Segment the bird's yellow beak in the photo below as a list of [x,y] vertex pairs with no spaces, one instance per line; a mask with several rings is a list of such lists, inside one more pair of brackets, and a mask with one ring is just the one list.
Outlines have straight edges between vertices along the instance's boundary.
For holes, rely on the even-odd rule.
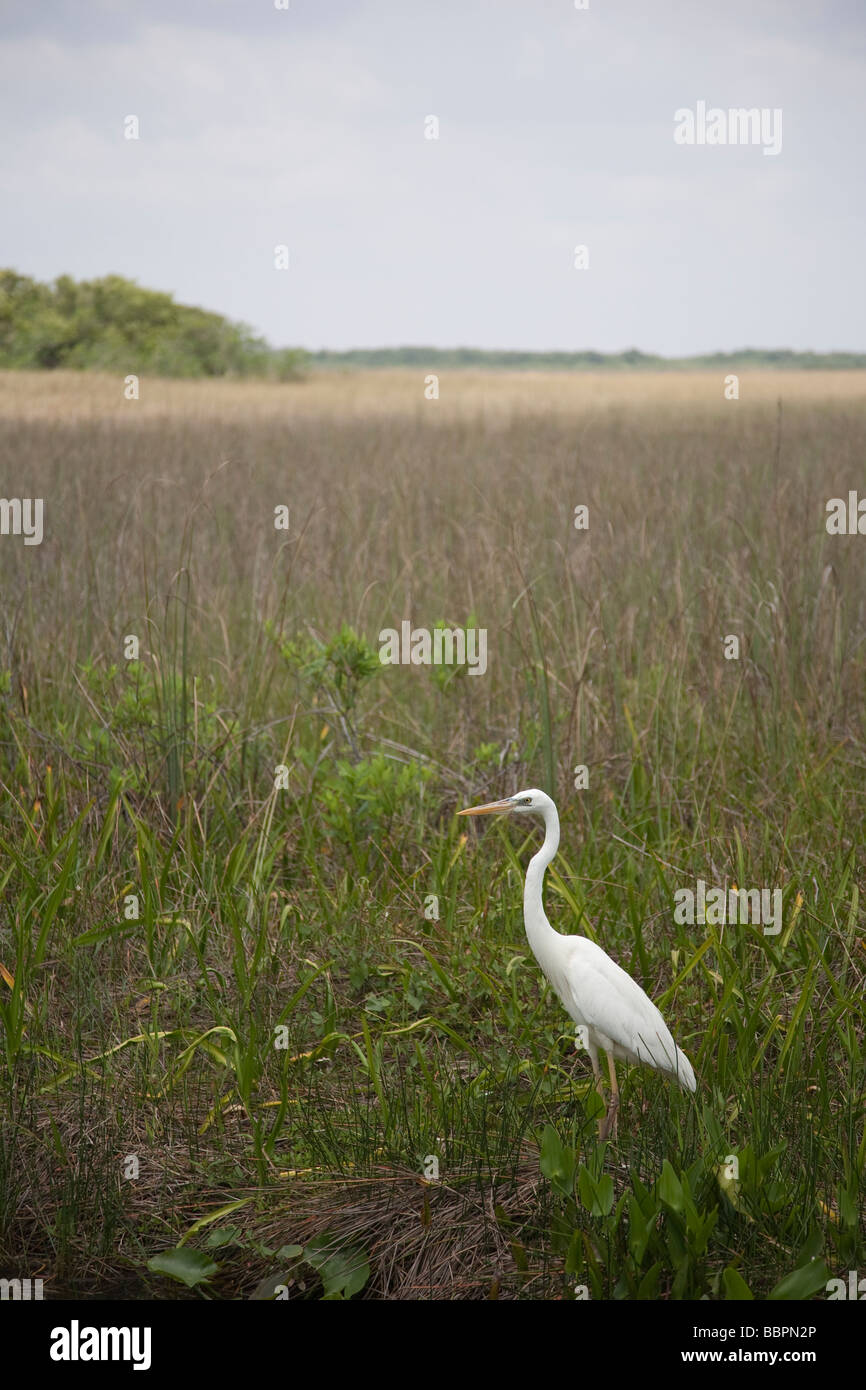
[[510,798],[501,800],[461,810],[457,814],[462,816],[471,815],[483,815],[492,814],[500,812],[507,812],[513,810],[513,803]]

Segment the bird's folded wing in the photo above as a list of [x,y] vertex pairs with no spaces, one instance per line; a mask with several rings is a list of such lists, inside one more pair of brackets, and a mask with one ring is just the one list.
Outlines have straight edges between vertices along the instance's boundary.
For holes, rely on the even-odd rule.
[[677,1075],[681,1066],[679,1050],[659,1011],[639,985],[595,943],[584,937],[573,937],[574,943],[566,969],[565,981],[571,1002],[573,1015],[591,1022],[593,1028],[621,1047],[635,1059],[662,1071]]

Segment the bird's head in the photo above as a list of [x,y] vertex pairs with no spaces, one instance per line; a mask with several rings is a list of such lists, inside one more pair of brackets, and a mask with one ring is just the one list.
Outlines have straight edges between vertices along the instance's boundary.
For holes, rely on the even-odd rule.
[[498,813],[537,814],[544,815],[550,809],[555,809],[552,799],[544,792],[536,788],[530,788],[498,801],[464,809],[456,814],[461,815],[482,815]]

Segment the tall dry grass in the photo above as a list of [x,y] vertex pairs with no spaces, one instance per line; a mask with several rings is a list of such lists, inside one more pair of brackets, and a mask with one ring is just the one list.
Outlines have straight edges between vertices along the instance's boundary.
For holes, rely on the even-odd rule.
[[[344,1227],[372,1254],[372,1292],[402,1287],[384,1230],[398,1218],[382,1195],[352,1205],[350,1182],[418,1181],[419,1159],[439,1137],[453,1188],[446,1245],[428,1258],[407,1238],[406,1290],[431,1268],[449,1298],[465,1279],[508,1296],[549,1296],[566,1274],[592,1282],[593,1296],[735,1296],[739,1277],[763,1294],[796,1267],[855,1258],[862,1168],[862,937],[858,888],[863,815],[866,537],[826,534],[825,501],[863,483],[866,384],[860,374],[748,374],[734,403],[716,375],[448,375],[430,402],[416,373],[325,374],[299,386],[143,382],[140,402],[124,402],[119,381],[65,374],[0,376],[3,494],[45,499],[44,544],[0,538],[0,770],[1,1002],[9,1077],[0,1176],[8,1196],[3,1255],[22,1269],[38,1255],[63,1287],[154,1289],[145,1263],[227,1188],[248,1195],[220,1292],[243,1291],[253,1249],[263,1278],[281,1261],[258,1195],[309,1181],[302,1234]],[[527,844],[497,832],[480,842],[459,838],[450,813],[461,799],[549,781],[561,802],[564,842],[548,895],[557,925],[591,932],[659,999],[702,1080],[697,1105],[688,1112],[653,1077],[631,1073],[610,1208],[538,1188],[526,1165],[549,1121],[600,1183],[590,1088],[564,1068],[563,1018],[544,994],[520,933],[520,874]],[[488,671],[482,678],[413,668],[364,669],[363,646],[408,617],[416,626],[475,624],[488,630]],[[784,936],[673,926],[672,891],[697,879],[784,888]],[[673,1247],[629,1244],[646,1199],[680,1220],[665,1161],[708,1223],[704,1249],[684,1266]],[[744,1155],[741,1198],[717,1188],[717,1146]],[[516,1226],[491,1224],[490,1190],[508,1180]],[[145,1160],[139,1187],[121,1180],[112,1154],[134,1150]],[[104,1135],[85,1171],[75,1145],[82,1128]],[[274,1024],[286,1023],[292,1046],[274,1054]],[[143,900],[140,919],[123,917],[131,891]],[[124,661],[127,636],[140,638],[139,663]],[[597,1251],[578,1256],[562,1223]],[[573,789],[576,765],[589,767],[589,790]],[[289,532],[273,527],[278,505],[290,507]],[[589,530],[574,530],[577,505],[589,506]],[[727,636],[740,638],[739,660],[724,660]],[[428,894],[439,895],[439,918],[424,916]],[[293,1240],[290,1202],[278,1225]]]

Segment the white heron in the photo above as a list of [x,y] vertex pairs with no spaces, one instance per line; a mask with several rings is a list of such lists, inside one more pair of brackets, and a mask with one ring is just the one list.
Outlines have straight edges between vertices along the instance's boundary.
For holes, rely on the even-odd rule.
[[659,1011],[639,985],[596,944],[585,936],[560,934],[550,925],[543,908],[543,883],[545,871],[557,852],[560,838],[559,818],[554,801],[540,789],[532,788],[498,801],[464,809],[458,815],[486,815],[500,812],[541,815],[545,824],[545,842],[528,864],[524,890],[524,923],[529,944],[542,971],[576,1026],[578,1043],[583,1039],[591,1060],[596,1087],[604,1100],[604,1084],[598,1056],[600,1049],[607,1055],[612,1096],[604,1118],[599,1121],[599,1135],[603,1141],[616,1132],[619,1097],[615,1067],[615,1060],[644,1064],[675,1078],[684,1089],[694,1093],[697,1083],[689,1060],[675,1042]]

